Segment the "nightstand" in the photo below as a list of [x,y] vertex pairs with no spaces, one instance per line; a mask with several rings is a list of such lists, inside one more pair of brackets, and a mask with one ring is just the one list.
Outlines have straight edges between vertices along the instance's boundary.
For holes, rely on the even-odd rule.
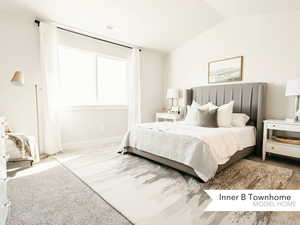
[[180,118],[180,114],[176,113],[160,112],[161,113],[156,113],[156,122],[159,122],[161,120],[170,120],[174,122],[178,121]]
[[265,160],[266,153],[272,153],[298,158],[300,158],[300,145],[288,144],[279,142],[272,140],[273,130],[276,130],[292,132],[300,132],[300,122],[290,122],[283,120],[266,120],[265,119],[264,124],[263,145],[262,160]]

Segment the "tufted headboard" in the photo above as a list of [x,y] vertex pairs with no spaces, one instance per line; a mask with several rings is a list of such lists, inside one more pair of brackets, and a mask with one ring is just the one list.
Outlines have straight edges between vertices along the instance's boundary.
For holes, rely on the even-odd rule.
[[248,124],[257,127],[256,153],[261,154],[262,143],[263,129],[263,123],[265,112],[265,96],[267,85],[266,83],[258,82],[252,82],[250,83],[242,83],[214,85],[207,85],[193,88],[188,91],[187,100],[187,104],[190,105],[194,99],[198,104],[205,104],[211,102],[218,106],[225,104],[234,99],[234,113],[243,113],[247,114],[250,118]]

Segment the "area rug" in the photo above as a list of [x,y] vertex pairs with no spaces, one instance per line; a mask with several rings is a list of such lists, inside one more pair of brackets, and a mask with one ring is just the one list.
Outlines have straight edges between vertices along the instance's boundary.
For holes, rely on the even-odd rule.
[[[135,224],[140,225],[242,225],[256,225],[278,224],[276,220],[273,220],[270,212],[205,212],[204,210],[210,200],[208,196],[204,191],[206,189],[280,189],[285,188],[293,172],[289,169],[268,165],[264,163],[244,159],[218,174],[214,179],[207,183],[203,183],[196,179],[177,171],[155,163],[137,156],[116,154],[116,149],[109,147],[96,150],[78,151],[63,153],[56,158],[74,173]],[[296,224],[293,216],[290,222],[285,224]]]
[[132,225],[129,221],[108,204],[92,190],[81,181],[68,170],[62,166],[54,159],[50,159],[33,168],[17,173],[17,177],[10,178],[8,185],[8,192],[9,198],[12,204],[8,219],[7,225],[118,225]]

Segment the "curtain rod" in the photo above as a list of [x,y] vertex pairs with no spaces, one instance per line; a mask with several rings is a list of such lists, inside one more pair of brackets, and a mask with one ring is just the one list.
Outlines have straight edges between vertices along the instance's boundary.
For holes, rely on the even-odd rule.
[[[129,49],[133,49],[133,47],[121,44],[114,42],[99,38],[85,34],[81,33],[71,30],[61,27],[57,26],[58,29],[73,33],[79,35],[87,37],[93,39],[100,41],[101,41],[112,44],[122,47],[129,48]],[[37,24],[38,27],[40,25],[40,21],[38,20],[33,21]],[[141,49],[138,50],[141,51]]]

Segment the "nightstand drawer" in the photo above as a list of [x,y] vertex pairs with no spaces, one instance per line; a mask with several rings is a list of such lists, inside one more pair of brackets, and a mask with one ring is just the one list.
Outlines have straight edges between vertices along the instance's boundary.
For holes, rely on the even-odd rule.
[[292,157],[299,158],[300,156],[300,146],[288,144],[279,143],[274,141],[268,141],[266,147],[266,152],[275,153],[275,154],[284,155]]
[[6,224],[9,210],[10,206],[10,202],[5,203],[7,204],[1,205],[0,206],[0,223],[1,225]]
[[270,124],[267,124],[267,128],[269,129],[278,130],[289,131],[300,132],[300,125],[298,126],[297,126],[290,124],[285,124],[274,123]]
[[8,202],[7,193],[7,178],[3,179],[0,179],[0,194],[1,192],[0,197],[0,205],[2,205],[7,202]]
[[5,154],[5,139],[1,139],[0,137],[0,155]]
[[1,155],[0,156],[0,173],[4,173],[5,172],[6,174],[7,167],[7,163],[8,155],[3,155],[5,154]]
[[4,179],[7,178],[7,171],[0,171],[0,179]]
[[156,121],[163,120],[169,120],[176,121],[180,119],[180,114],[174,113],[156,113]]

